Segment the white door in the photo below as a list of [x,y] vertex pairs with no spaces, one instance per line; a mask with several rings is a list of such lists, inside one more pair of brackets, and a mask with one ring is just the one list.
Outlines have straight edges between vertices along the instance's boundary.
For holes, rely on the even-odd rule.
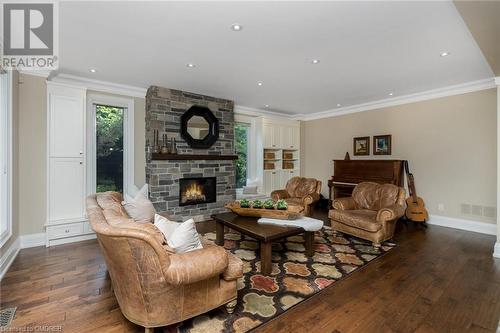
[[75,219],[84,217],[85,177],[83,158],[51,158],[49,168],[50,168],[49,179],[50,182],[49,187],[49,220]]
[[63,96],[55,94],[50,94],[49,126],[50,130],[49,141],[49,157],[83,157],[85,136],[84,130],[85,118],[83,98],[68,96]]
[[272,186],[273,183],[272,178],[272,172],[270,171],[264,171],[263,183],[264,193],[267,194],[268,194],[273,191]]

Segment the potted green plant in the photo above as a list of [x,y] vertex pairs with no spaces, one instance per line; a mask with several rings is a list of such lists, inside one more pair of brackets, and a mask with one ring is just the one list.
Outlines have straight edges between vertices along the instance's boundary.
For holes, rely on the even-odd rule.
[[276,208],[279,210],[287,210],[288,206],[287,202],[283,199],[281,199],[277,201]]
[[269,199],[265,201],[263,205],[264,205],[264,208],[269,209],[274,209],[274,203],[272,199]]
[[263,204],[261,200],[257,199],[252,202],[252,207],[258,209],[262,208]]
[[243,208],[248,208],[250,207],[250,203],[249,200],[245,199],[242,199],[240,202],[240,207]]

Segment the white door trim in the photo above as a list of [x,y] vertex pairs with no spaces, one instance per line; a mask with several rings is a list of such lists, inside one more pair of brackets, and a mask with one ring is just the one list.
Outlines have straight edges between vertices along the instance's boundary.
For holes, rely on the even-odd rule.
[[5,219],[7,223],[7,227],[4,233],[0,234],[0,248],[12,237],[12,207],[13,185],[12,187],[13,179],[12,175],[13,169],[13,151],[12,147],[13,141],[13,121],[12,119],[13,113],[12,109],[13,105],[12,97],[13,91],[13,76],[12,71],[7,71],[7,93],[8,97],[6,103],[7,108],[6,113],[1,115],[5,121],[5,129],[2,128],[0,132],[4,131],[4,136],[0,141],[1,142],[5,140],[5,146],[0,148],[0,153],[5,155],[6,161],[5,165],[0,166],[0,173],[5,173],[6,187],[0,189],[1,191],[5,191],[6,200],[0,204],[4,206],[0,211],[2,215],[0,218]]
[[94,105],[99,104],[121,107],[125,108],[123,121],[124,131],[124,136],[123,140],[124,150],[124,168],[123,172],[124,178],[123,184],[124,188],[124,194],[130,194],[135,185],[134,176],[134,99],[130,98],[116,97],[103,94],[88,94],[87,99],[87,112],[88,116],[87,123],[88,125],[87,129],[88,133],[87,138],[88,155],[87,162],[87,179],[89,179],[87,186],[87,191],[88,195],[96,192],[96,124],[95,117],[96,117]]

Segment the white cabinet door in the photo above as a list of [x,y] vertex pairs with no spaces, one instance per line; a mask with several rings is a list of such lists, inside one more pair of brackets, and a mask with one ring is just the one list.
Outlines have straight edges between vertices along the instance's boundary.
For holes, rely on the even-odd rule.
[[272,176],[272,183],[273,191],[283,189],[281,182],[281,171],[273,171],[271,172]]
[[85,179],[84,167],[82,158],[51,158],[49,165],[50,170],[49,175],[49,212],[48,221],[68,219],[75,219],[84,217]]
[[300,149],[300,128],[295,126],[293,126],[289,128],[289,141],[288,146],[289,144],[290,149]]
[[265,194],[270,194],[272,191],[277,190],[283,189],[281,176],[282,178],[282,172],[281,170],[278,170],[274,171],[265,171],[264,174],[264,183],[263,185]]
[[282,170],[281,181],[281,188],[285,188],[288,181],[295,176],[299,175],[297,174],[299,173],[292,170]]
[[273,147],[278,148],[282,148],[283,144],[283,140],[282,135],[283,131],[283,127],[279,125],[274,124],[272,125],[273,131],[272,130],[273,138]]
[[300,128],[295,126],[285,126],[284,128],[283,126],[282,144],[282,148],[285,149],[299,149],[300,147]]
[[263,125],[264,148],[281,149],[283,146],[284,139],[283,136],[285,132],[283,126],[275,124],[268,123]]
[[273,138],[273,126],[270,124],[264,124],[263,127],[263,144],[264,148],[275,148]]
[[84,153],[85,132],[85,112],[84,99],[77,96],[65,96],[57,94],[49,94],[49,157],[82,157]]

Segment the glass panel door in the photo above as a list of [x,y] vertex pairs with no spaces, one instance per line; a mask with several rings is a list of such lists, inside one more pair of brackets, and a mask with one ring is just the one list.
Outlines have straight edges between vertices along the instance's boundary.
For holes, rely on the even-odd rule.
[[249,131],[250,127],[249,124],[241,123],[235,123],[235,151],[238,156],[238,160],[236,160],[236,188],[241,188],[246,185],[248,172],[248,153]]
[[96,118],[96,192],[112,191],[123,192],[123,184],[124,130],[124,108],[104,105],[95,104]]

